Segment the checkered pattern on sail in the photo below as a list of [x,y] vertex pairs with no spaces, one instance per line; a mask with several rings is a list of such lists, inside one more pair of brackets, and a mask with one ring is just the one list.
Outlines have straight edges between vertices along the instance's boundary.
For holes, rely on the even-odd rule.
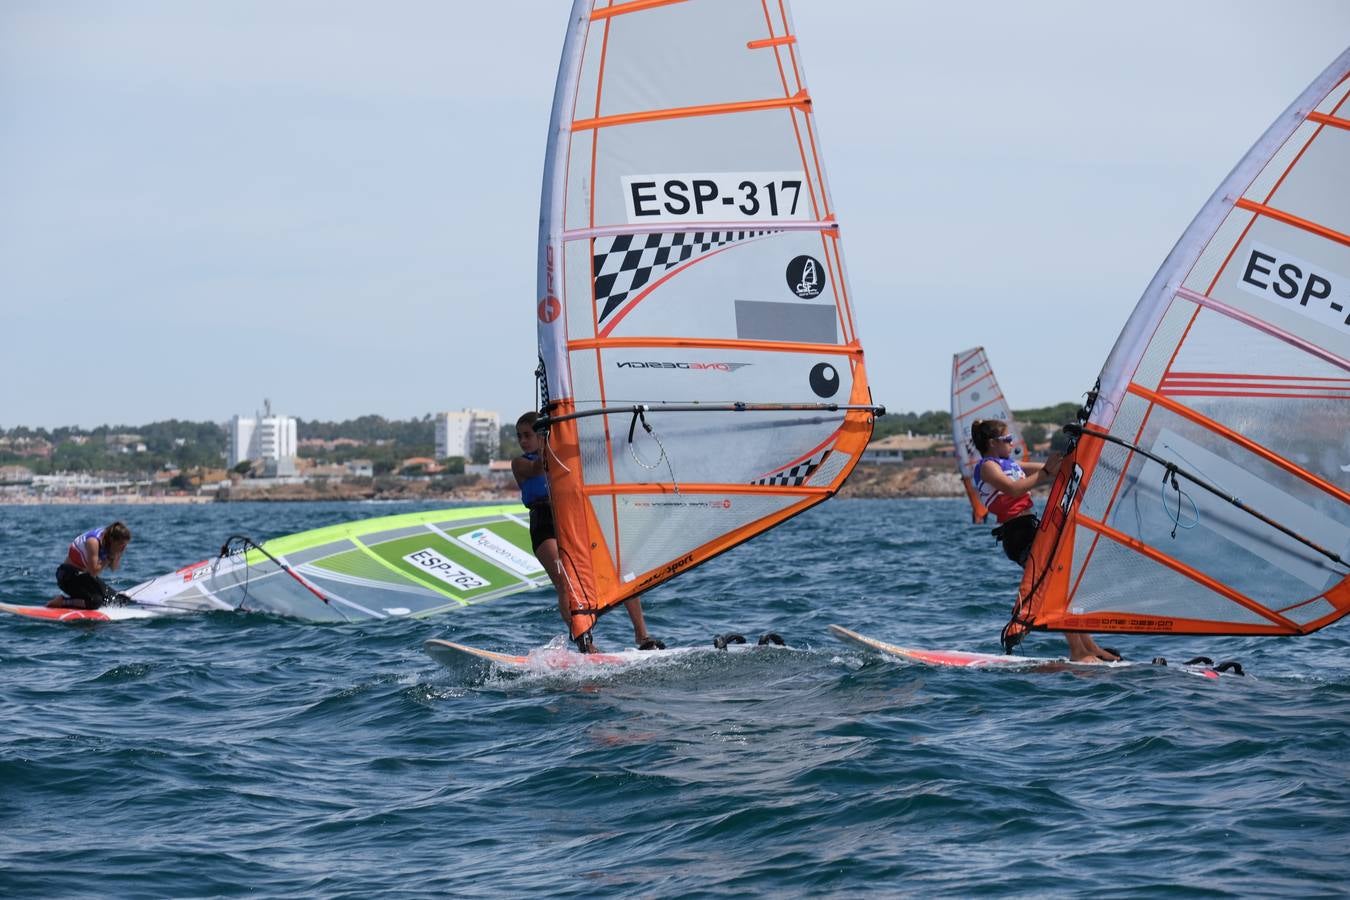
[[698,256],[735,242],[773,233],[769,230],[710,231],[625,234],[595,239],[593,264],[594,288],[597,306],[601,309],[599,319],[601,323],[628,299],[631,294],[646,285],[652,278]]
[[825,461],[830,455],[832,451],[827,448],[818,455],[814,456],[760,477],[751,483],[758,485],[789,486],[802,487],[806,482]]

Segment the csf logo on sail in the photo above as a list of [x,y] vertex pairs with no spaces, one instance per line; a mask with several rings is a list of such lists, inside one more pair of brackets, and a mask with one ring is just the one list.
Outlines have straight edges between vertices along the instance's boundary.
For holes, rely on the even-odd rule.
[[787,284],[796,296],[805,299],[810,299],[819,296],[826,286],[826,277],[823,265],[811,255],[799,255],[790,261],[786,272]]
[[1350,278],[1330,271],[1326,267],[1253,241],[1239,277],[1238,286],[1244,291],[1298,312],[1323,324],[1333,326],[1350,326]]

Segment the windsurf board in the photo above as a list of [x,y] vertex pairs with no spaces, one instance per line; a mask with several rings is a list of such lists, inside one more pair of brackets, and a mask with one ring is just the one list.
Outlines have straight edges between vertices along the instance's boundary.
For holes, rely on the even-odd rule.
[[[1152,662],[1120,661],[1075,661],[1065,657],[1030,657],[956,650],[906,648],[863,635],[833,623],[829,628],[835,637],[847,643],[886,655],[921,664],[950,667],[1028,671],[1057,671],[1065,669],[1112,669],[1156,665]],[[1202,665],[1174,665],[1169,668],[1208,678],[1218,679],[1221,673],[1213,667]]]
[[601,652],[584,654],[565,648],[543,648],[522,656],[488,650],[441,639],[432,639],[424,642],[424,650],[437,662],[452,668],[488,664],[507,670],[526,671],[584,669],[601,669],[626,666],[646,661],[679,655],[690,652],[696,648],[680,648],[642,651],[634,649],[611,653]]
[[0,611],[32,619],[67,623],[90,622],[100,622],[155,618],[182,613],[186,611],[165,607],[151,607],[134,604],[119,605],[106,605],[98,609],[94,610],[0,603]]

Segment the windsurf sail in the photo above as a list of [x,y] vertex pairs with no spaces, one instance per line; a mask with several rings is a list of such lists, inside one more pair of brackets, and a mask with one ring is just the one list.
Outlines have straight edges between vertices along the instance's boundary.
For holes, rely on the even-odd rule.
[[989,513],[979,498],[973,483],[974,470],[982,458],[971,439],[971,425],[978,420],[997,419],[1007,423],[1008,432],[1013,438],[1013,459],[1019,461],[1027,457],[1027,447],[995,377],[983,347],[976,347],[953,355],[951,386],[951,414],[956,461],[972,510],[972,522],[984,523]]
[[597,614],[682,572],[828,498],[841,486],[868,442],[878,408],[872,406],[813,111],[793,25],[781,0],[576,0],[555,89],[541,202],[537,314],[551,497],[576,637],[587,633]]
[[125,591],[138,605],[200,611],[246,609],[323,623],[408,616],[425,617],[551,583],[531,551],[525,508],[515,505],[446,509],[366,519],[280,537],[257,544],[248,539],[231,539],[217,556],[151,580]]
[[1320,629],[1350,612],[1350,242],[1350,49],[1327,69],[1264,134],[1204,206],[1150,283],[1109,356],[1079,423],[1066,428],[1075,439],[1054,484],[1004,641],[1010,648],[1026,629],[1252,635],[1299,635]]

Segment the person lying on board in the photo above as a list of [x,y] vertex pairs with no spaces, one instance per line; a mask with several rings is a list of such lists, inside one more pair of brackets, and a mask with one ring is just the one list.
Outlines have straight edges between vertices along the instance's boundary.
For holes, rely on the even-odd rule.
[[[512,460],[512,472],[521,490],[522,502],[529,510],[529,523],[532,548],[538,561],[544,566],[557,593],[559,612],[570,634],[571,628],[570,605],[556,537],[547,476],[547,463],[543,440],[533,427],[538,417],[536,412],[527,412],[517,420],[516,436],[523,453]],[[625,601],[625,607],[631,619],[638,648],[644,650],[665,649],[664,643],[648,635],[639,598],[634,597]],[[587,634],[587,641],[578,643],[582,652],[597,652]]]
[[48,603],[48,607],[86,609],[97,609],[105,603],[123,598],[104,582],[100,575],[106,569],[119,569],[122,555],[131,539],[131,532],[123,522],[117,521],[107,526],[88,531],[75,538],[69,546],[66,560],[59,565],[56,571],[56,581],[65,596],[57,597]]
[[[971,427],[972,442],[982,457],[974,469],[973,480],[980,499],[1000,524],[991,532],[1002,545],[1005,555],[1020,566],[1025,566],[1040,523],[1030,493],[1033,488],[1051,483],[1062,461],[1062,454],[1052,453],[1043,464],[1028,461],[1024,466],[1012,459],[1014,438],[1008,432],[1007,424],[1000,419],[975,420]],[[1112,661],[1120,659],[1119,655],[1096,644],[1091,634],[1065,633],[1072,660],[1077,661],[1101,660]]]

